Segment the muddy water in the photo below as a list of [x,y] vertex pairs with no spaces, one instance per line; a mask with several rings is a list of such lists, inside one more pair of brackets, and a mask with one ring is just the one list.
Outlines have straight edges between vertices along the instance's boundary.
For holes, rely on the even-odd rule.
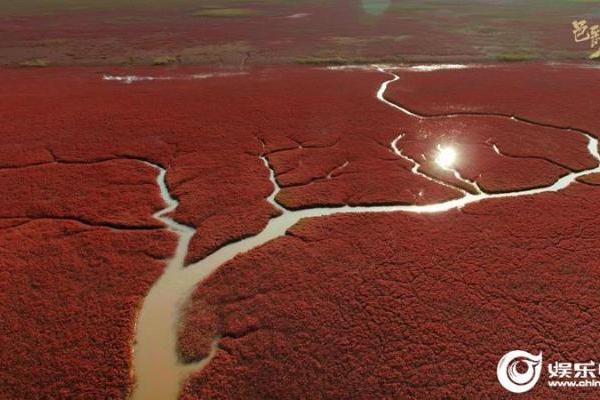
[[[326,208],[320,207],[295,211],[285,210],[274,201],[279,189],[273,170],[265,157],[261,157],[269,171],[274,190],[267,200],[282,212],[280,216],[273,218],[259,234],[227,245],[198,262],[184,267],[189,242],[195,232],[192,228],[179,224],[168,217],[168,213],[177,207],[177,202],[171,197],[165,182],[165,170],[155,165],[159,172],[157,182],[167,207],[154,215],[179,236],[178,246],[163,275],[152,288],[145,299],[137,323],[133,366],[137,384],[132,396],[133,400],[176,400],[182,382],[190,374],[203,368],[215,354],[217,342],[213,343],[213,350],[208,358],[197,363],[184,365],[178,361],[176,349],[176,329],[182,308],[196,286],[223,264],[236,256],[284,235],[287,230],[301,219],[345,213],[387,213],[396,212],[429,213],[442,212],[462,207],[468,204],[490,199],[525,196],[564,189],[579,177],[600,171],[600,166],[580,172],[567,174],[550,186],[534,189],[494,194],[483,193],[471,194],[461,190],[463,197],[457,199],[430,205],[364,206],[347,206]],[[377,98],[384,103],[416,118],[424,118],[386,100],[384,94],[388,85],[400,77],[381,68],[376,69],[393,77],[382,83],[377,93]],[[390,144],[390,150],[397,155],[414,163],[413,172],[433,181],[439,181],[418,172],[419,163],[403,155],[396,145],[401,135]],[[588,141],[588,151],[600,162],[597,139],[581,131],[566,129],[585,136]],[[459,178],[458,172],[452,169]]]
[[178,206],[178,202],[172,198],[166,184],[166,170],[155,164],[150,164],[159,170],[157,181],[163,200],[167,206],[162,210],[154,214],[155,218],[166,224],[169,230],[177,234],[179,238],[177,247],[173,257],[168,263],[164,273],[154,285],[145,299],[137,321],[133,358],[134,362],[133,369],[138,381],[142,383],[142,377],[151,377],[157,381],[169,382],[169,385],[160,385],[159,391],[154,386],[144,385],[137,385],[133,394],[133,398],[144,399],[177,398],[178,388],[173,386],[173,382],[178,382],[183,378],[173,366],[177,364],[177,358],[173,351],[176,345],[175,340],[176,315],[172,311],[180,306],[177,302],[179,295],[178,288],[173,285],[173,279],[183,267],[188,248],[189,242],[195,232],[193,228],[180,224],[167,216]]

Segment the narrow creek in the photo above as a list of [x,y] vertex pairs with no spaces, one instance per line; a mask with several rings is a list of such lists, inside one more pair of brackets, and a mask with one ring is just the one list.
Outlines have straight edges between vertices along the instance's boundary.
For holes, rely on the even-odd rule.
[[[183,266],[190,240],[195,233],[194,229],[180,224],[167,216],[179,203],[171,197],[165,181],[166,171],[159,166],[152,164],[159,171],[157,182],[167,207],[153,215],[179,237],[177,249],[161,277],[152,287],[143,303],[136,326],[136,335],[133,352],[133,371],[137,382],[131,397],[135,400],[177,400],[181,384],[190,374],[201,369],[211,361],[216,345],[210,356],[198,363],[182,364],[177,357],[177,325],[183,307],[196,286],[223,264],[238,255],[285,235],[286,231],[301,219],[347,213],[390,213],[394,212],[433,213],[446,211],[484,200],[510,197],[527,196],[564,189],[581,176],[600,172],[600,165],[584,171],[568,173],[549,186],[512,192],[490,194],[480,191],[474,195],[452,186],[464,194],[461,198],[430,205],[361,206],[319,207],[293,211],[285,209],[275,202],[275,197],[280,189],[267,156],[260,156],[269,171],[274,190],[266,200],[282,212],[280,216],[271,219],[259,234],[227,245],[194,264]],[[399,79],[398,75],[385,68],[374,66],[376,70],[392,76],[381,84],[376,93],[377,98],[387,105],[416,118],[429,118],[414,113],[385,99],[384,94],[389,84]],[[397,146],[400,134],[390,144],[390,150],[395,154],[413,163],[413,172],[437,183],[447,185],[418,171],[420,166],[416,161],[405,156]],[[598,139],[582,131],[564,128],[576,134],[584,135],[588,141],[588,151],[599,163]],[[449,168],[458,179],[462,179],[457,171]],[[474,182],[462,180],[470,184]]]

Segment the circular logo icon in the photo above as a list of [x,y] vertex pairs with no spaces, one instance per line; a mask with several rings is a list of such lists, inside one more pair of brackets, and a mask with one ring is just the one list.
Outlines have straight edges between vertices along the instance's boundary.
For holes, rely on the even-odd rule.
[[497,367],[497,376],[500,383],[506,390],[515,393],[523,393],[528,391],[533,388],[539,379],[541,373],[542,361],[542,351],[537,356],[521,350],[507,352],[500,360]]

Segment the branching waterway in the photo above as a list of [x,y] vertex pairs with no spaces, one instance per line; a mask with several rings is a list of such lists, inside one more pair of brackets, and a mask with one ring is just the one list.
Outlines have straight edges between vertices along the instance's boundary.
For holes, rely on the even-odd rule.
[[[412,172],[435,183],[451,187],[462,193],[462,197],[434,204],[414,205],[316,207],[298,210],[287,210],[275,201],[280,188],[267,154],[263,153],[261,158],[269,172],[274,190],[266,200],[280,211],[281,215],[270,219],[265,228],[258,234],[226,245],[198,262],[184,266],[190,240],[196,232],[193,228],[182,225],[167,216],[179,203],[171,196],[165,180],[166,172],[161,166],[151,164],[159,171],[157,180],[166,208],[153,215],[178,236],[177,249],[161,277],[150,290],[143,303],[136,326],[136,337],[133,353],[133,369],[137,383],[131,398],[135,400],[176,400],[182,383],[191,373],[201,370],[210,361],[217,350],[217,337],[208,358],[196,363],[184,364],[178,359],[177,344],[177,326],[184,307],[197,285],[232,258],[285,235],[287,230],[301,219],[347,213],[391,213],[396,212],[419,213],[435,213],[463,207],[475,202],[508,197],[528,196],[564,189],[580,177],[600,171],[600,165],[583,171],[569,173],[548,186],[532,189],[501,193],[485,193],[478,188],[474,194],[422,173],[418,162],[404,155],[398,145],[402,133],[390,143],[390,150],[399,157],[413,163]],[[391,77],[381,84],[376,93],[377,98],[386,105],[415,118],[424,119],[429,117],[420,115],[386,99],[385,93],[389,84],[401,78],[389,68],[376,66],[372,68]],[[588,142],[588,151],[600,163],[597,139],[589,133],[578,129],[556,127],[585,137]],[[533,125],[550,126],[513,116],[490,114],[499,117],[510,118]],[[461,182],[477,187],[476,183],[463,179],[456,170],[447,167]],[[448,113],[448,118],[457,115]],[[499,152],[498,148],[494,144],[494,150]]]

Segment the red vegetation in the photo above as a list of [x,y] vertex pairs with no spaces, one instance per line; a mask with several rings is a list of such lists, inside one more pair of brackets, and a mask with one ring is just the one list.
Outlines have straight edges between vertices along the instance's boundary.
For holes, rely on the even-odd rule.
[[[131,350],[136,316],[144,296],[162,272],[166,260],[175,249],[175,238],[151,214],[165,207],[156,182],[157,169],[138,160],[118,159],[119,155],[105,154],[110,147],[98,148],[98,159],[86,156],[85,151],[67,162],[52,151],[60,146],[45,136],[54,129],[41,129],[36,123],[44,119],[57,126],[63,123],[60,113],[35,114],[38,107],[47,105],[23,90],[21,95],[3,105],[3,115],[26,114],[29,106],[30,116],[16,121],[8,117],[4,133],[11,144],[0,147],[3,164],[0,170],[0,185],[8,190],[0,199],[0,312],[4,323],[0,331],[0,345],[2,349],[0,379],[0,399],[78,398],[125,398],[131,389]],[[53,136],[68,151],[74,152],[80,132],[76,124]]]
[[[501,117],[461,117],[420,120],[387,106],[376,99],[374,94],[385,76],[377,71],[331,71],[309,68],[260,68],[246,75],[190,80],[190,76],[204,71],[181,68],[169,70],[139,69],[134,74],[171,76],[179,79],[129,84],[101,81],[101,75],[85,69],[53,69],[38,71],[4,71],[6,91],[12,93],[12,101],[0,104],[0,113],[10,116],[0,129],[10,146],[0,150],[26,154],[29,163],[46,162],[54,158],[63,162],[103,160],[122,157],[147,159],[168,168],[167,180],[171,193],[181,201],[174,215],[176,219],[199,229],[191,243],[188,261],[199,260],[225,243],[259,232],[276,210],[263,200],[272,190],[265,166],[258,156],[264,152],[275,169],[282,190],[277,200],[291,209],[320,205],[359,204],[424,204],[458,197],[461,193],[412,174],[411,163],[392,153],[389,143],[402,132],[405,136],[399,143],[400,149],[420,162],[429,174],[445,176],[443,170],[431,164],[437,144],[447,141],[466,144],[485,144],[469,148],[459,159],[459,168],[465,176],[478,181],[485,190],[501,191],[549,184],[569,169],[582,169],[591,163],[584,138],[578,133],[526,124]],[[495,143],[506,156],[497,156],[490,146]],[[114,69],[113,73],[132,74],[130,69]],[[458,186],[450,175],[444,178]],[[44,95],[39,92],[40,84],[45,87]]]
[[[260,154],[267,156],[283,189],[276,200],[291,208],[339,204],[422,204],[457,198],[460,192],[411,173],[413,164],[393,153],[389,143],[401,133],[400,150],[416,158],[431,153],[443,138],[474,149],[465,152],[473,161],[460,165],[461,171],[490,191],[546,184],[568,170],[590,166],[585,142],[578,133],[523,124],[500,117],[461,117],[420,120],[380,103],[374,95],[385,75],[370,71],[329,71],[304,67],[259,68],[244,75],[190,80],[197,69],[160,70],[177,79],[130,84],[102,81],[100,70],[71,68],[30,71],[3,70],[2,95],[11,101],[0,102],[0,134],[6,144],[0,145],[0,183],[11,191],[0,200],[0,245],[3,280],[1,311],[4,319],[1,398],[63,398],[82,393],[105,398],[122,398],[128,391],[133,318],[142,298],[165,264],[162,259],[173,253],[174,240],[151,215],[163,207],[156,183],[157,170],[141,161],[146,160],[166,168],[169,191],[180,203],[172,217],[198,229],[189,246],[188,261],[198,260],[228,242],[259,232],[277,211],[264,200],[273,189]],[[410,252],[429,252],[440,241],[438,260],[449,253],[467,257],[483,226],[497,227],[498,219],[480,226],[478,217],[454,213],[432,216],[368,216],[340,217],[338,221],[348,221],[348,227],[320,242],[297,239],[313,232],[314,222],[294,227],[295,237],[283,238],[234,262],[204,285],[191,307],[182,342],[186,359],[199,358],[214,335],[222,334],[221,346],[232,353],[221,353],[202,375],[205,384],[190,383],[187,393],[235,393],[280,393],[281,387],[266,388],[265,373],[278,372],[292,394],[320,384],[332,394],[356,384],[357,362],[399,351],[391,346],[384,353],[370,352],[385,336],[354,342],[371,331],[359,325],[346,326],[353,318],[366,323],[389,322],[385,313],[395,316],[389,333],[404,345],[431,322],[410,323],[429,316],[429,309],[399,319],[389,297],[364,293],[358,301],[354,297],[374,276],[384,285],[388,275],[408,266]],[[432,270],[423,283],[433,299],[444,293],[444,273],[426,253],[414,254],[414,264]],[[502,224],[497,234],[485,227],[488,246],[517,235],[521,226]],[[380,359],[381,370],[364,386],[369,390],[396,373]],[[331,370],[337,374],[343,366],[347,385],[320,381]],[[257,358],[231,376],[234,359],[257,354]],[[587,211],[574,208],[556,219],[579,221]],[[238,295],[261,304],[236,310]],[[387,310],[373,320],[360,304],[372,304],[375,310]],[[415,363],[429,353],[421,347],[409,349]],[[278,336],[263,342],[263,328],[272,324]],[[270,350],[277,357],[267,360],[269,368],[254,365]],[[510,211],[519,215],[524,200],[510,200]],[[277,359],[283,353],[293,361],[285,372]],[[455,229],[464,233],[460,243],[448,240]],[[333,311],[339,303],[350,317],[342,319]],[[237,374],[238,380],[227,389],[214,382],[225,382]],[[552,202],[539,204],[549,215],[556,211]],[[135,70],[136,75],[158,75],[155,69]],[[536,248],[538,242],[516,241],[516,245]],[[315,265],[311,276],[304,273],[308,260]],[[504,155],[494,154],[491,144],[497,144]],[[133,74],[130,69],[114,69],[113,73]],[[389,261],[373,262],[376,252]],[[270,292],[259,288],[266,283],[274,285]],[[318,358],[314,346],[324,340]],[[454,343],[442,324],[437,328]],[[297,322],[299,334],[287,330]],[[251,262],[256,268],[238,268]],[[254,388],[241,387],[255,380]],[[250,341],[238,350],[233,346]],[[397,289],[411,291],[407,284]]]
[[492,115],[493,116],[461,116],[414,119],[403,125],[405,134],[398,144],[405,154],[421,163],[421,170],[455,185],[460,185],[451,172],[444,172],[435,162],[439,146],[453,148],[457,154],[457,159],[453,167],[457,169],[463,177],[476,182],[485,192],[504,192],[550,185],[568,172],[592,168],[598,163],[587,150],[588,139],[579,132],[541,126]]
[[578,179],[580,182],[585,183],[592,185],[596,185],[600,186],[600,173],[596,173],[594,174],[586,175],[579,178]]
[[[587,139],[582,132],[569,128],[576,127],[596,132],[600,130],[595,116],[600,110],[591,97],[581,95],[599,80],[595,69],[573,65],[549,66],[529,64],[522,66],[494,66],[479,68],[417,72],[405,69],[395,71],[401,79],[389,86],[386,95],[387,99],[427,118],[423,120],[413,120],[406,127],[406,135],[401,144],[406,154],[422,163],[422,170],[458,186],[453,176],[440,170],[434,163],[436,143],[455,147],[459,155],[455,168],[465,177],[476,182],[487,192],[501,192],[549,185],[569,170],[577,171],[595,166],[597,161],[587,151]],[[510,116],[516,116],[525,120],[510,119]]]
[[[0,377],[0,399],[49,399],[100,398],[121,399],[126,397],[132,383],[130,372],[134,323],[138,309],[147,291],[162,272],[164,261],[174,250],[175,238],[165,230],[118,230],[88,226],[72,221],[44,220],[2,220],[15,222],[13,227],[4,226],[0,233],[0,312],[3,322],[0,331],[1,362]],[[22,203],[35,204],[35,198],[21,198]],[[64,197],[56,204],[69,205],[69,199]],[[113,194],[113,201],[119,202],[119,194]]]
[[153,218],[152,214],[164,207],[156,183],[157,169],[134,160],[113,160],[104,162],[88,164],[71,164],[49,163],[20,168],[11,168],[0,171],[0,186],[11,189],[11,195],[0,198],[0,218],[26,218],[71,219],[94,225],[106,225],[114,227],[159,228],[163,226],[161,222]]
[[[6,91],[14,94],[12,101],[0,105],[0,113],[12,116],[0,129],[6,139],[23,149],[44,147],[33,161],[44,162],[51,156],[62,162],[103,160],[124,157],[147,159],[168,169],[167,182],[171,192],[181,203],[173,215],[179,221],[197,228],[198,232],[192,240],[187,261],[198,260],[228,242],[260,231],[276,210],[264,201],[272,189],[265,166],[258,156],[263,152],[267,153],[284,188],[277,199],[292,209],[321,204],[407,203],[429,203],[460,196],[458,191],[443,187],[411,173],[412,164],[392,154],[389,144],[397,134],[406,116],[376,100],[374,93],[384,76],[378,72],[362,71],[350,72],[288,67],[273,69],[260,69],[246,75],[190,80],[190,76],[200,71],[188,69],[161,70],[160,74],[183,78],[165,81],[141,82],[129,85],[101,80],[101,75],[85,69],[53,69],[38,71],[6,71]],[[156,69],[135,70],[136,75],[157,75]],[[326,179],[329,172],[346,161],[350,163]],[[126,69],[114,69],[114,73],[133,73]],[[41,84],[46,88],[43,95],[38,91]],[[281,152],[301,145],[302,149]]]
[[386,97],[393,101],[400,102],[413,111],[424,114],[475,113],[497,113],[517,116],[534,121],[562,127],[575,127],[593,132],[600,132],[600,122],[597,117],[600,112],[600,105],[593,95],[593,88],[600,86],[600,75],[596,67],[564,64],[552,65],[534,63],[530,64],[497,65],[480,68],[472,68],[426,72],[399,70],[400,80],[389,88]]
[[[234,101],[235,95],[228,89],[245,78],[217,78],[210,80],[148,82],[132,85],[102,81],[102,75],[86,69],[59,69],[32,72],[26,71],[6,71],[6,91],[13,93],[13,101],[0,104],[0,114],[12,116],[0,129],[8,141],[23,149],[38,147],[42,141],[60,162],[85,162],[118,158],[147,159],[168,169],[167,182],[173,196],[181,201],[174,216],[181,222],[198,227],[199,233],[192,242],[190,260],[201,258],[227,241],[259,231],[275,210],[263,200],[272,189],[268,179],[268,172],[258,157],[260,149],[253,123],[259,113],[247,110],[231,115],[231,109],[215,103],[213,98],[222,95],[224,104],[231,103],[233,108],[241,106],[247,101],[246,97]],[[153,70],[139,70],[136,74],[155,74]],[[42,95],[38,86],[43,84],[46,90]]]
[[[208,366],[187,381],[180,399],[191,399],[405,398],[424,399],[465,398],[499,399],[511,397],[496,381],[496,363],[505,352],[517,349],[543,353],[545,362],[597,359],[600,348],[597,322],[600,317],[600,271],[599,267],[600,247],[592,245],[600,240],[599,211],[600,190],[576,183],[563,192],[482,202],[457,211],[426,215],[400,213],[344,215],[300,221],[288,235],[232,260],[196,289],[183,336],[185,357],[194,359],[207,353],[207,342],[218,337],[220,350]],[[572,398],[597,398],[596,389],[552,389],[544,384],[545,369],[540,383],[521,398],[544,399],[563,395]]]
[[0,144],[0,154],[2,154],[2,159],[0,159],[0,168],[25,166],[51,162],[53,161],[53,157],[49,150],[41,146],[29,146],[25,147],[18,144],[8,143],[10,144],[3,143],[5,144]]
[[275,200],[291,209],[304,208],[318,205],[367,204],[416,204],[431,203],[459,197],[460,193],[456,190],[442,186],[412,173],[413,164],[394,154],[390,145],[408,119],[405,115],[377,100],[374,95],[384,76],[379,73],[364,71],[346,72],[307,70],[301,74],[288,74],[287,80],[277,82],[288,98],[280,98],[284,94],[270,92],[261,101],[265,103],[265,109],[277,110],[277,117],[284,121],[273,121],[279,129],[264,129],[264,136],[269,160],[276,172],[276,178],[282,189]]

